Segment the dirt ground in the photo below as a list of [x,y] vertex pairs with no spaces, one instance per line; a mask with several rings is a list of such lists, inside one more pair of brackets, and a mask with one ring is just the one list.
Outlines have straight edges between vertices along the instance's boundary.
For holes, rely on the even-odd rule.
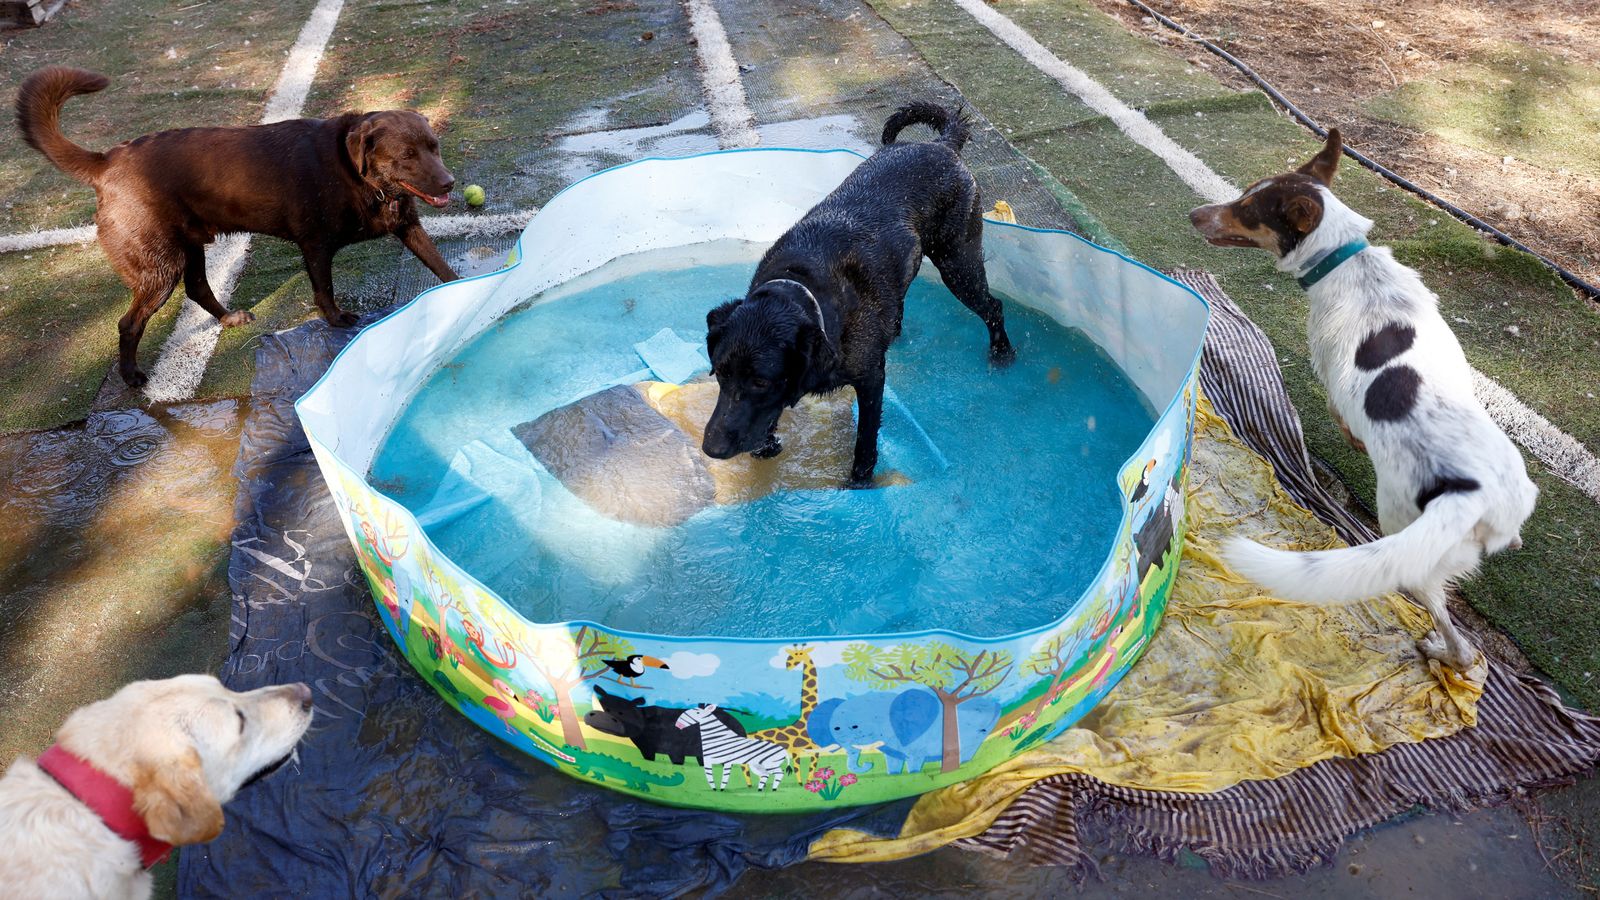
[[[1592,127],[1599,97],[1593,72],[1600,68],[1600,14],[1591,0],[1423,0],[1398,4],[1381,0],[1325,0],[1314,5],[1248,0],[1161,0],[1150,5],[1241,59],[1320,124],[1340,127],[1349,145],[1553,259],[1590,282],[1600,285],[1600,162]],[[1097,6],[1153,40],[1183,52],[1190,63],[1239,88],[1255,87],[1223,60],[1158,23],[1124,0],[1094,0]]]

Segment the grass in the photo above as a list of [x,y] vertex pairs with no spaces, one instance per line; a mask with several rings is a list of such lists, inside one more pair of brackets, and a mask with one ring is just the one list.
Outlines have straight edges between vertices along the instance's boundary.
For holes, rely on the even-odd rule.
[[[1349,448],[1323,409],[1325,402],[1310,368],[1305,335],[1306,304],[1302,293],[1264,254],[1210,248],[1187,226],[1186,212],[1201,200],[1170,171],[951,5],[910,0],[873,0],[873,6],[1031,158],[1046,168],[1139,258],[1156,266],[1209,269],[1275,343],[1292,398],[1303,412],[1310,449],[1336,467],[1368,503],[1374,498],[1371,463]],[[1348,203],[1375,220],[1374,236],[1423,273],[1475,364],[1589,446],[1600,446],[1600,407],[1587,393],[1600,379],[1600,318],[1529,257],[1490,245],[1465,228],[1357,167],[1343,169],[1337,188]],[[1277,114],[1260,95],[1233,92],[1077,0],[1007,4],[1003,11],[1041,41],[1129,102],[1139,106],[1176,141],[1196,153],[1240,185],[1308,158],[1318,142]],[[1588,498],[1543,471],[1535,461],[1532,469],[1544,493],[1539,511],[1524,530],[1526,549],[1489,560],[1482,574],[1464,587],[1467,598],[1501,627],[1577,702],[1600,709],[1600,687],[1590,674],[1600,668],[1600,630],[1587,601],[1600,583],[1600,511]]]
[[1367,108],[1380,119],[1438,135],[1450,141],[1501,156],[1510,156],[1550,169],[1600,175],[1600,147],[1593,138],[1600,130],[1600,72],[1534,48],[1508,42],[1469,50],[1464,60],[1447,66],[1426,79],[1410,81],[1368,102]]

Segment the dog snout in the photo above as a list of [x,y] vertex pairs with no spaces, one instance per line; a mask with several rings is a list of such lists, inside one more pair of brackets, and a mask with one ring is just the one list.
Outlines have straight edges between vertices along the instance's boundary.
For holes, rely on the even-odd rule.
[[291,698],[297,702],[302,710],[310,710],[313,704],[312,691],[306,683],[294,683],[285,687]]
[[1191,210],[1189,217],[1191,224],[1198,229],[1202,229],[1205,225],[1209,223],[1214,213],[1213,207],[1208,206],[1201,206]]
[[719,460],[728,459],[735,455],[732,442],[725,434],[714,434],[708,431],[702,443],[702,450],[706,456]]
[[441,179],[440,183],[441,187],[439,193],[442,195],[449,194],[456,183],[454,178],[447,174]]

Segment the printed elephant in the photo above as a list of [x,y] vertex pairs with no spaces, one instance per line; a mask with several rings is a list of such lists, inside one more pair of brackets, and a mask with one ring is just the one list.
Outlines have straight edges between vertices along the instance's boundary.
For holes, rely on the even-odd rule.
[[[879,749],[887,759],[890,774],[898,767],[902,774],[919,772],[926,763],[941,761],[943,754],[942,704],[930,690],[914,689],[901,692],[873,692],[840,699],[830,699],[819,704],[808,719],[808,736],[820,746],[840,745],[846,749],[849,769],[857,774],[869,771],[873,764],[860,761],[861,746],[881,742]],[[985,696],[965,702],[957,707],[960,764],[969,761],[1002,714],[999,703]]]

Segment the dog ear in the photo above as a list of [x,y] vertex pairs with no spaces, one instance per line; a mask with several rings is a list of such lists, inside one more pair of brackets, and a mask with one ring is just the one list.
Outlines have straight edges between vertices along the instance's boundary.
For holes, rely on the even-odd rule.
[[744,301],[740,298],[722,304],[708,312],[706,316],[707,330],[707,355],[712,365],[712,374],[715,374],[716,356],[716,346],[720,339],[723,328],[730,316]]
[[359,119],[355,125],[350,128],[345,137],[345,148],[355,168],[364,179],[367,175],[372,153],[379,130],[374,114],[367,114]]
[[1323,211],[1322,205],[1312,197],[1301,194],[1297,194],[1289,199],[1284,211],[1285,217],[1292,228],[1301,235],[1310,234],[1320,223]]
[[709,311],[706,316],[706,321],[708,332],[715,332],[723,326],[731,315],[744,301],[740,298],[726,302]]
[[1342,153],[1342,139],[1338,128],[1330,128],[1328,132],[1324,147],[1310,160],[1299,168],[1298,172],[1311,176],[1326,186],[1332,185]]
[[135,768],[133,790],[135,811],[141,815],[153,837],[177,846],[205,843],[217,837],[223,829],[224,819],[222,808],[204,778],[199,753],[189,746],[177,758],[156,763],[141,763]]

